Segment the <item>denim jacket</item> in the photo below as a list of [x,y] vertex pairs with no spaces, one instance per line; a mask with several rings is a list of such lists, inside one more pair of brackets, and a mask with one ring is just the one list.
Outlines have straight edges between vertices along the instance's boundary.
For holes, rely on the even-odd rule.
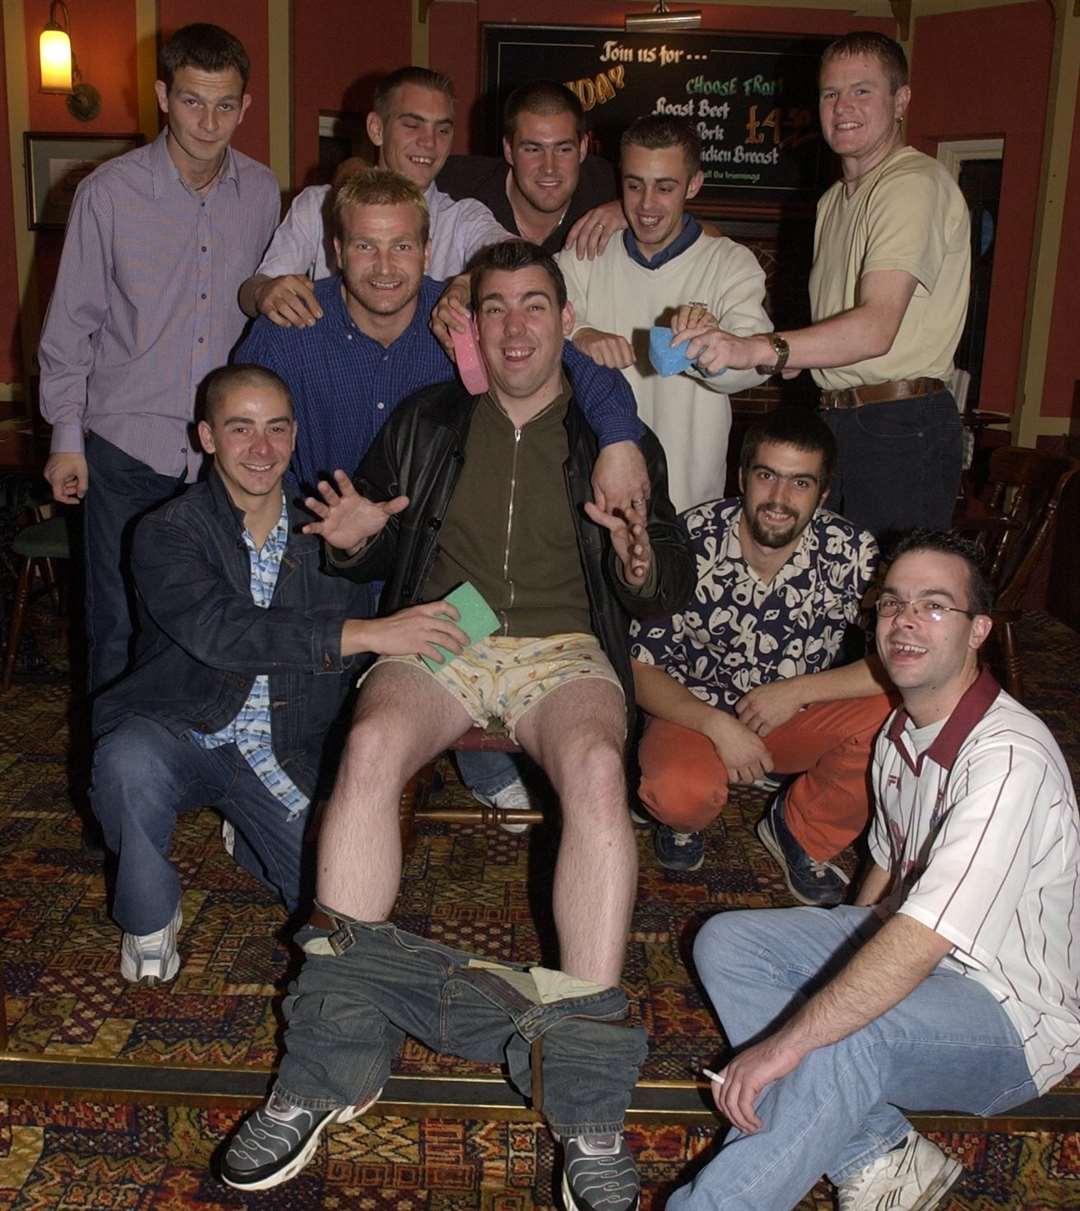
[[208,478],[144,517],[135,528],[132,559],[143,624],[134,669],[103,694],[95,705],[94,724],[96,734],[135,714],[153,719],[180,737],[192,729],[211,734],[232,721],[244,703],[258,674],[270,675],[272,749],[283,769],[307,796],[314,793],[324,741],[342,706],[357,658],[341,655],[341,630],[344,619],[370,617],[373,612],[370,590],[320,571],[320,540],[298,530],[310,518],[289,503],[289,537],[270,608],[256,606],[250,594],[250,560],[243,538],[243,514],[233,503],[220,477],[213,470]]

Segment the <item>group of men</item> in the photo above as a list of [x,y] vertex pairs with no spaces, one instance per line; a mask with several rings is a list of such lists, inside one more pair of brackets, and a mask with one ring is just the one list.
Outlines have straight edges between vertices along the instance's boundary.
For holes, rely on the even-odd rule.
[[[234,858],[297,912],[305,963],[286,1005],[286,1051],[272,1095],[230,1141],[221,1175],[239,1189],[268,1189],[302,1169],[326,1126],[353,1118],[376,1100],[403,1033],[474,1058],[503,1059],[526,1095],[544,1081],[546,1116],[562,1143],[566,1205],[631,1211],[639,1185],[621,1127],[646,1044],[619,988],[638,872],[624,770],[642,708],[639,794],[665,867],[693,871],[731,785],[784,777],[757,829],[796,898],[817,911],[721,913],[700,932],[694,957],[736,1055],[716,1079],[715,1098],[734,1128],[717,1157],[669,1201],[680,1208],[788,1208],[826,1171],[845,1209],[936,1206],[960,1168],[910,1128],[894,1106],[1000,1111],[1046,1089],[1077,1062],[1080,1028],[1071,937],[1078,844],[1072,783],[1049,732],[977,667],[990,626],[988,591],[970,550],[945,531],[959,472],[959,418],[945,384],[967,305],[967,216],[958,191],[938,165],[901,142],[909,95],[903,51],[881,35],[850,34],[827,49],[821,67],[821,127],[843,170],[819,206],[810,328],[777,334],[764,310],[765,276],[752,254],[687,213],[704,180],[696,132],[664,116],[642,116],[622,136],[618,202],[609,167],[590,155],[578,98],[556,82],[523,86],[506,102],[502,158],[450,160],[454,90],[438,72],[404,67],[380,84],[366,124],[378,165],[344,164],[333,185],[303,190],[278,228],[277,182],[228,143],[250,104],[244,47],[218,26],[189,25],[164,45],[157,94],[167,124],[157,140],[96,170],[79,188],[40,348],[43,412],[55,427],[47,474],[58,501],[83,503],[95,746],[91,801],[115,861],[112,898],[126,980],[171,980],[180,969],[181,887],[168,850],[179,812],[207,804],[222,812]],[[449,950],[390,925],[402,867],[396,805],[405,779],[473,726],[499,722],[552,781],[563,819],[552,894],[561,970],[516,967]],[[802,368],[814,369],[825,413],[783,407],[752,428],[742,448],[739,496],[723,498],[731,393]],[[843,664],[844,639],[878,570],[878,536],[924,523],[889,567],[877,604],[876,652]],[[503,809],[528,804],[519,769],[487,753],[461,768],[475,795]],[[665,322],[692,365],[673,380],[651,373],[641,334]],[[491,608],[499,629],[474,642],[447,594],[468,581]],[[837,857],[871,822],[869,868],[852,907]],[[472,333],[489,388],[473,395],[457,380],[452,335]],[[355,712],[340,718],[359,676]]]

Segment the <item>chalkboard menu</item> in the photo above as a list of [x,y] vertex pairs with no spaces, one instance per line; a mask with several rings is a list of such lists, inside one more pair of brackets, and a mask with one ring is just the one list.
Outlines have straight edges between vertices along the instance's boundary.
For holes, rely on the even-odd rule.
[[637,116],[654,113],[684,117],[694,123],[702,140],[705,181],[700,200],[755,202],[766,205],[814,202],[831,179],[830,153],[820,134],[817,117],[817,73],[820,56],[828,38],[782,37],[717,32],[627,32],[604,28],[484,25],[484,90],[489,108],[483,119],[492,151],[500,147],[500,110],[505,97],[517,86],[538,79],[558,79],[576,92],[586,110],[594,151],[617,161],[620,132]]

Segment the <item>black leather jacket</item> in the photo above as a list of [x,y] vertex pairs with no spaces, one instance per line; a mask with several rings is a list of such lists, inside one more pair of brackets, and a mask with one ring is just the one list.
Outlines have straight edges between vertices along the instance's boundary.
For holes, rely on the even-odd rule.
[[104,731],[130,715],[152,718],[178,737],[193,729],[211,734],[230,722],[244,704],[257,674],[269,674],[272,747],[280,765],[305,794],[313,794],[325,740],[342,707],[358,658],[341,656],[341,630],[344,619],[372,616],[371,594],[365,587],[327,575],[321,569],[321,541],[298,530],[311,517],[289,506],[289,537],[269,609],[256,606],[250,593],[250,560],[243,538],[243,513],[235,507],[220,477],[212,470],[206,481],[194,485],[141,520],[135,530],[133,565],[139,595],[149,617],[133,670],[103,694],[95,705],[94,730]]
[[[361,581],[385,580],[379,611],[387,615],[417,602],[437,551],[439,532],[464,461],[464,447],[476,402],[454,381],[423,389],[399,407],[378,435],[354,478],[358,491],[370,500],[382,501],[404,494],[410,498],[406,510],[391,517],[382,531],[353,559],[331,550],[328,565],[340,574]],[[664,453],[658,441],[647,428],[641,442],[652,484],[648,526],[656,575],[652,593],[638,594],[621,583],[607,532],[589,520],[582,507],[591,497],[591,476],[598,450],[595,437],[572,400],[566,416],[570,455],[565,465],[565,490],[577,524],[578,542],[589,598],[593,630],[623,683],[631,724],[635,708],[627,632],[629,616],[644,619],[667,616],[683,608],[694,585],[692,558],[685,531],[668,497]]]

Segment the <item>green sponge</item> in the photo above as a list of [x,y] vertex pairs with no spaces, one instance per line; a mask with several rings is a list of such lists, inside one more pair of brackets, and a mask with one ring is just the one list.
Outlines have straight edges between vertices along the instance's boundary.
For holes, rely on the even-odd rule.
[[[445,601],[456,608],[459,615],[456,624],[468,637],[471,646],[496,632],[500,626],[498,618],[472,583],[465,582],[445,597]],[[455,654],[440,645],[436,645],[444,658],[441,664],[427,656],[420,657],[432,671],[437,671],[454,659]]]

